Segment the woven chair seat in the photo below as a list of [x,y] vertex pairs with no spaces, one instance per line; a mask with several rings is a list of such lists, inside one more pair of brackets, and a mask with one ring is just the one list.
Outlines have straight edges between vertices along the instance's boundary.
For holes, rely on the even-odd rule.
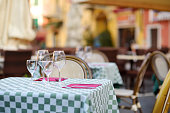
[[115,89],[115,94],[121,96],[119,97],[124,96],[130,97],[133,93],[133,90],[127,89]]

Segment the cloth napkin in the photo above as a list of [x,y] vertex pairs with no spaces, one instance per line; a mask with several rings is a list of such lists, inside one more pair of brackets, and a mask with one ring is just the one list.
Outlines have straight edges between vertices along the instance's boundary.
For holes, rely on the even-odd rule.
[[[58,83],[59,79],[60,78],[52,77],[51,77],[50,76],[49,81],[57,81]],[[33,81],[42,81],[43,79],[42,77],[36,80]],[[68,78],[61,78],[61,81],[63,81],[67,79]],[[47,80],[47,78],[45,78],[46,82]]]
[[68,85],[66,86],[68,87],[62,87],[65,88],[74,88],[87,89],[95,89],[97,87],[103,85],[101,84],[70,84]]

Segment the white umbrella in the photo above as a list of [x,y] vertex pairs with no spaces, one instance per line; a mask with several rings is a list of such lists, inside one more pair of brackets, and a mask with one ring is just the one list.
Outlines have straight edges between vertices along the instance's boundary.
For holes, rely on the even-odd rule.
[[30,41],[34,39],[35,37],[35,33],[32,28],[32,21],[29,8],[29,4],[28,0],[0,0],[0,35],[0,45],[3,45],[8,44],[8,41],[13,38],[17,39],[21,39]]

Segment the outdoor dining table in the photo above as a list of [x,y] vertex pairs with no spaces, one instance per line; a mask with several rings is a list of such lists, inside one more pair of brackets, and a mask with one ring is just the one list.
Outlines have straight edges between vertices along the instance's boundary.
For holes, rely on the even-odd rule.
[[93,77],[93,78],[97,79],[95,78],[100,79],[107,79],[111,80],[113,84],[123,85],[123,81],[118,68],[117,64],[113,62],[106,62],[104,63],[88,63],[89,66],[92,71]]
[[145,55],[117,55],[117,59],[122,60],[135,60],[133,61],[138,60],[144,60],[145,59]]
[[41,81],[33,81],[32,83],[30,78],[20,77],[8,77],[10,78],[1,79],[0,82],[0,112],[11,113],[66,113],[119,113],[118,105],[115,93],[114,92],[114,88],[111,80],[103,79],[67,79],[63,81],[66,84],[101,84],[101,86],[99,86],[94,89],[86,88],[88,89],[78,88],[62,88],[57,85],[57,82],[52,82],[46,83],[46,85]]
[[128,65],[129,63],[128,67],[125,68],[128,70],[136,70],[137,69],[136,64],[137,61],[143,61],[145,59],[145,55],[123,55],[119,54],[121,55],[117,55],[117,59],[120,60],[128,61]]

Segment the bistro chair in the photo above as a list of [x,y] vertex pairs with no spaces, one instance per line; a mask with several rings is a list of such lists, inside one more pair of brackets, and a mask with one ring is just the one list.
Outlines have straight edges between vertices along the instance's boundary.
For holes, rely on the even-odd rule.
[[154,93],[156,96],[159,92],[161,85],[163,82],[170,68],[170,63],[167,58],[165,54],[162,52],[158,51],[154,51],[153,53],[152,51],[152,57],[151,62],[152,70],[153,70],[155,74],[155,76],[153,76],[154,80],[153,78],[154,82]]
[[[144,76],[150,62],[151,54],[152,53],[149,53],[145,56],[147,57],[143,60],[142,65],[141,65],[137,75],[135,86],[133,90],[127,89],[116,89],[115,87],[115,92],[117,97],[121,99],[121,100],[126,102],[130,104],[130,106],[127,106],[119,105],[119,108],[124,109],[128,109],[134,111],[136,113],[137,113],[138,109],[140,112],[141,113],[142,113],[141,105],[139,101],[138,100],[138,96],[139,90],[143,81]],[[132,102],[126,101],[125,98],[128,98],[132,100]]]
[[[75,56],[70,55],[66,55],[66,63],[63,67],[61,71],[61,77],[66,78],[82,78],[80,79],[87,78],[85,79],[90,78],[90,79],[92,78],[92,74],[91,70],[88,65],[85,61]],[[58,70],[56,69],[55,69],[50,76],[56,76],[54,75],[58,74]]]
[[104,53],[97,50],[92,50],[92,54],[84,60],[89,63],[96,62],[109,62],[108,58]]
[[65,51],[63,52],[67,55],[75,55],[76,48],[68,47],[56,47],[52,48],[46,48],[50,53],[54,51],[62,51],[60,50]]
[[152,68],[155,74],[158,81],[159,85],[161,85],[161,81],[165,81],[164,80],[170,68],[170,63],[167,58],[165,54],[159,51],[155,51],[152,53],[152,57],[151,62]]
[[15,51],[5,50],[4,53],[4,63],[3,72],[1,74],[5,77],[20,77],[24,76],[24,75],[29,73],[26,66],[26,60],[30,59],[32,54],[32,50],[21,50]]
[[158,95],[154,106],[153,111],[152,113],[168,113],[168,112],[170,105],[170,69],[166,76],[163,83],[159,93]]
[[117,48],[109,47],[99,47],[94,49],[98,50],[102,52],[108,57],[110,63],[111,62],[116,62],[117,61],[117,57],[116,59],[118,53],[118,49]]

